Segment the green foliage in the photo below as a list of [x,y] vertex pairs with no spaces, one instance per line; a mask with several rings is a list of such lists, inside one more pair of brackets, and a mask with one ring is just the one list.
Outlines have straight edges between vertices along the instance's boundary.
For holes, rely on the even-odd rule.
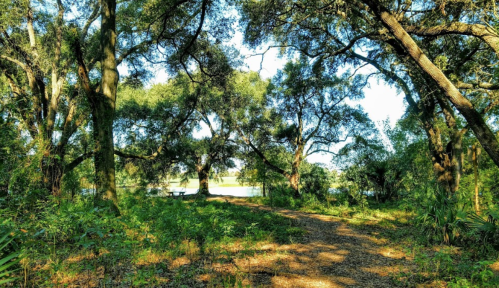
[[489,210],[487,211],[483,211],[483,215],[485,215],[486,219],[483,218],[483,216],[478,215],[475,213],[470,213],[468,217],[471,222],[469,226],[474,230],[472,236],[473,238],[477,237],[480,242],[478,243],[487,249],[489,245],[499,252],[499,221],[498,223],[499,215],[499,210]]
[[422,227],[422,232],[430,242],[435,241],[448,244],[455,244],[460,234],[467,232],[468,224],[467,226],[466,213],[459,206],[455,197],[448,197],[447,193],[443,192],[438,188],[436,191],[434,200],[429,202],[418,214],[416,221],[416,223]]
[[293,198],[293,191],[288,187],[284,185],[277,185],[270,188],[270,197],[268,203],[273,206],[287,208],[298,208],[301,206],[302,200]]
[[330,187],[333,180],[331,175],[329,171],[325,168],[317,164],[310,164],[306,162],[302,164],[300,172],[300,179],[301,193],[313,194],[320,199],[324,200],[329,192]]
[[15,273],[16,269],[12,269],[20,260],[21,253],[16,245],[14,245],[13,229],[5,221],[2,223],[0,223],[0,285],[2,285],[14,281],[19,278],[13,276],[13,273]]
[[198,99],[193,91],[193,86],[186,74],[181,74],[164,84],[155,85],[148,89],[126,86],[120,89],[117,114],[115,122],[115,130],[119,140],[117,145],[126,147],[121,152],[118,162],[118,174],[123,184],[130,184],[139,182],[148,183],[158,183],[170,175],[178,174],[179,170],[173,164],[179,161],[179,157],[184,157],[186,153],[186,147],[189,142],[189,137],[196,123],[192,114]]
[[409,279],[417,283],[421,283],[444,280],[448,287],[467,287],[471,288],[486,287],[496,287],[499,283],[499,276],[493,272],[490,266],[495,261],[487,260],[476,260],[470,252],[459,251],[452,247],[439,247],[437,252],[433,251],[423,250],[421,246],[415,246],[412,253],[414,254],[414,263],[416,264],[417,270],[408,275],[401,273],[398,275],[394,275],[397,282],[403,286],[410,284]]
[[[167,272],[174,280],[175,285],[193,286],[193,276],[213,271],[196,268],[197,264],[187,267],[180,267],[178,271],[154,269],[136,264],[147,260],[149,254],[160,255],[173,259],[187,257],[193,261],[213,261],[222,257],[227,260],[241,258],[260,242],[290,243],[304,234],[303,229],[296,227],[287,219],[275,213],[263,211],[254,211],[249,208],[224,202],[199,200],[186,202],[169,198],[151,197],[147,196],[144,190],[122,192],[121,199],[122,216],[117,218],[107,209],[94,208],[93,198],[76,195],[73,201],[61,201],[59,205],[44,206],[41,213],[22,215],[12,225],[28,231],[19,240],[27,256],[25,265],[29,267],[38,263],[48,264],[48,268],[27,276],[35,286],[44,286],[56,283],[56,275],[68,275],[72,273],[93,273],[103,265],[106,271],[113,271],[113,266],[129,267],[122,271],[113,272],[117,278],[140,285],[146,280],[155,282],[155,278]],[[223,252],[222,246],[228,246],[239,243],[245,246],[245,250],[232,252]],[[125,283],[102,279],[108,285],[124,285]],[[66,261],[72,257],[84,257],[77,262]],[[122,273],[127,271],[136,271],[126,276]],[[191,277],[187,277],[184,273],[190,273]],[[85,258],[89,254],[94,256]]]

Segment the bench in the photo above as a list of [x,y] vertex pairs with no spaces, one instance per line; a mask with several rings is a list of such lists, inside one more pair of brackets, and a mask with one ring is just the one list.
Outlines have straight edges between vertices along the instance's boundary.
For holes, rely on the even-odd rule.
[[[170,191],[166,192],[168,197],[173,197],[175,196],[174,192],[175,193],[174,191]],[[185,193],[186,192],[178,192],[178,197],[179,195],[182,199],[183,197]]]

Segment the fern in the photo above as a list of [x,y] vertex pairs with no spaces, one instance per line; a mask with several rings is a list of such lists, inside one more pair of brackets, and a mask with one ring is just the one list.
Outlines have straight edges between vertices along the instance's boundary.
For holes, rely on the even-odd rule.
[[13,265],[17,264],[20,260],[20,252],[18,251],[11,253],[7,254],[5,251],[8,246],[14,239],[13,237],[8,237],[12,234],[12,230],[4,230],[0,236],[0,285],[7,284],[5,283],[11,282],[17,279],[17,277],[12,277],[11,274],[17,270],[9,270]]

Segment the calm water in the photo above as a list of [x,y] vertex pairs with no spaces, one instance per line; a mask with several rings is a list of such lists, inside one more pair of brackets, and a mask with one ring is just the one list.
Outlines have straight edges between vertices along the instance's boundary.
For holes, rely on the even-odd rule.
[[[262,196],[260,187],[215,187],[208,189],[212,195],[219,195],[239,197],[249,197]],[[174,195],[178,195],[179,192],[183,192],[187,195],[192,195],[197,193],[198,188],[189,188],[175,187],[164,191],[163,194],[161,189],[156,189],[159,190],[157,196],[166,196],[166,191],[170,191],[174,192]],[[83,189],[81,194],[88,194],[93,193],[93,189]],[[336,189],[332,188],[328,190],[332,194],[341,193]],[[375,193],[369,191],[364,193],[371,196]],[[117,188],[120,190],[125,188]],[[149,188],[148,191],[153,190]]]
[[[247,197],[262,196],[261,189],[258,187],[214,187],[209,189],[210,194],[215,195],[233,196],[238,197]],[[168,190],[174,192],[174,195],[178,195],[177,192],[185,192],[185,195],[189,195],[196,194],[198,190],[197,188],[189,188],[175,187]],[[161,196],[161,189],[158,194]]]
[[[209,192],[213,195],[219,195],[239,197],[247,197],[262,196],[261,189],[258,187],[214,187],[209,189]],[[178,195],[179,192],[183,192],[187,195],[192,195],[197,193],[198,188],[188,188],[177,187],[173,188],[170,188],[167,190],[162,191],[162,189],[153,189],[158,191],[158,196],[164,196],[168,195],[164,192],[169,191],[174,192],[174,195]],[[82,189],[82,195],[89,194],[94,194],[94,189]],[[118,188],[118,191],[124,189],[126,188]],[[148,188],[148,191],[154,190],[149,188]]]

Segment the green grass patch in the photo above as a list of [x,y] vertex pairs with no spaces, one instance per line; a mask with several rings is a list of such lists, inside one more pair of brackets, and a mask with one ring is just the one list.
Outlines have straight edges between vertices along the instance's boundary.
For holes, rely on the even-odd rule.
[[[18,219],[14,224],[17,228],[26,231],[19,240],[24,249],[24,258],[18,273],[23,284],[39,287],[65,285],[98,286],[130,286],[167,285],[177,287],[189,287],[219,283],[240,283],[245,278],[240,275],[221,275],[204,264],[219,262],[231,263],[232,259],[244,257],[256,250],[256,246],[268,243],[291,243],[303,235],[305,231],[293,226],[293,222],[275,213],[257,210],[224,202],[199,200],[195,201],[186,201],[154,197],[146,197],[142,194],[125,192],[121,196],[122,216],[117,218],[112,216],[105,210],[94,208],[92,199],[84,197],[45,208],[37,214],[28,214]],[[207,280],[201,279],[204,274],[215,275]],[[19,286],[20,282],[14,282],[13,286]]]

